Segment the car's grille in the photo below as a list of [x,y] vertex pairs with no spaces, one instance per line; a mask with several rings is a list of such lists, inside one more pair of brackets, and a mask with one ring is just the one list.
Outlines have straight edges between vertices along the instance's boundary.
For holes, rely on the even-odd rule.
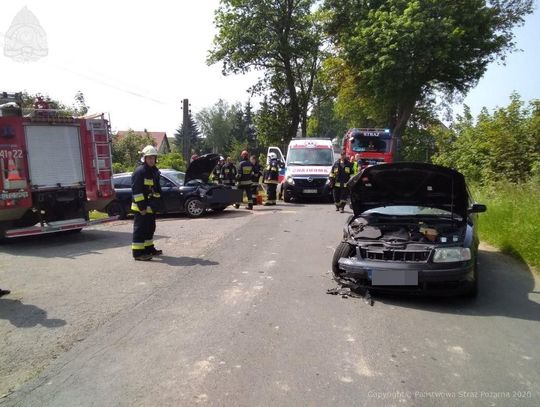
[[431,251],[419,250],[398,250],[372,249],[360,248],[361,255],[364,259],[386,261],[418,262],[427,262]]
[[294,178],[295,185],[301,187],[311,187],[315,188],[322,187],[326,184],[327,178],[312,178],[310,182],[309,179],[303,178]]

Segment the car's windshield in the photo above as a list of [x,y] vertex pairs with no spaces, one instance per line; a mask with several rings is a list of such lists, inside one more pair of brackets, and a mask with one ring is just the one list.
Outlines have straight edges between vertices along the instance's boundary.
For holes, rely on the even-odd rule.
[[[452,216],[452,212],[439,208],[418,206],[400,205],[390,206],[378,207],[370,209],[364,212],[366,214],[373,214],[375,213],[385,215],[414,216]],[[459,215],[454,214],[454,218]]]
[[181,172],[166,172],[168,173],[164,174],[166,177],[170,179],[177,184],[181,186],[182,185],[184,185],[184,182],[185,174]]
[[333,164],[333,150],[329,148],[328,149],[312,148],[291,148],[288,155],[287,160],[287,165],[321,166],[329,166]]
[[390,148],[390,139],[388,138],[386,139],[375,137],[355,136],[351,143],[351,147],[354,152],[377,152],[381,153],[388,152]]

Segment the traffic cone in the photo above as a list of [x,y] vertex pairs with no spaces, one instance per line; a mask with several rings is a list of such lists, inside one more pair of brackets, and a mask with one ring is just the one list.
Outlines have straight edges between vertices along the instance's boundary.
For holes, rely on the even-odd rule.
[[20,181],[24,179],[20,176],[14,160],[10,157],[8,160],[8,178],[7,176],[8,181]]

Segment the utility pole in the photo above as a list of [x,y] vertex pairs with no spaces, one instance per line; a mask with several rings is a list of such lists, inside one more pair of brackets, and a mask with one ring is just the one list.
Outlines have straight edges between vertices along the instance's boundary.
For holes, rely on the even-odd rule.
[[188,99],[183,99],[183,108],[182,106],[183,114],[183,121],[182,125],[183,129],[183,149],[182,153],[184,157],[184,160],[188,163],[190,162],[191,154],[191,129],[189,125],[189,118],[190,112],[189,107],[189,103]]

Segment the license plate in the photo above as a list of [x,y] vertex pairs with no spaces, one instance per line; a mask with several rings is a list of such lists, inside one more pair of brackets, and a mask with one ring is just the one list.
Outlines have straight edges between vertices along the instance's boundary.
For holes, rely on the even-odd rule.
[[305,189],[304,188],[303,193],[310,194],[316,194],[318,192],[317,189]]
[[414,286],[418,285],[418,271],[414,270],[373,270],[371,274],[372,284],[374,286],[378,285],[379,286],[389,285],[402,286]]

